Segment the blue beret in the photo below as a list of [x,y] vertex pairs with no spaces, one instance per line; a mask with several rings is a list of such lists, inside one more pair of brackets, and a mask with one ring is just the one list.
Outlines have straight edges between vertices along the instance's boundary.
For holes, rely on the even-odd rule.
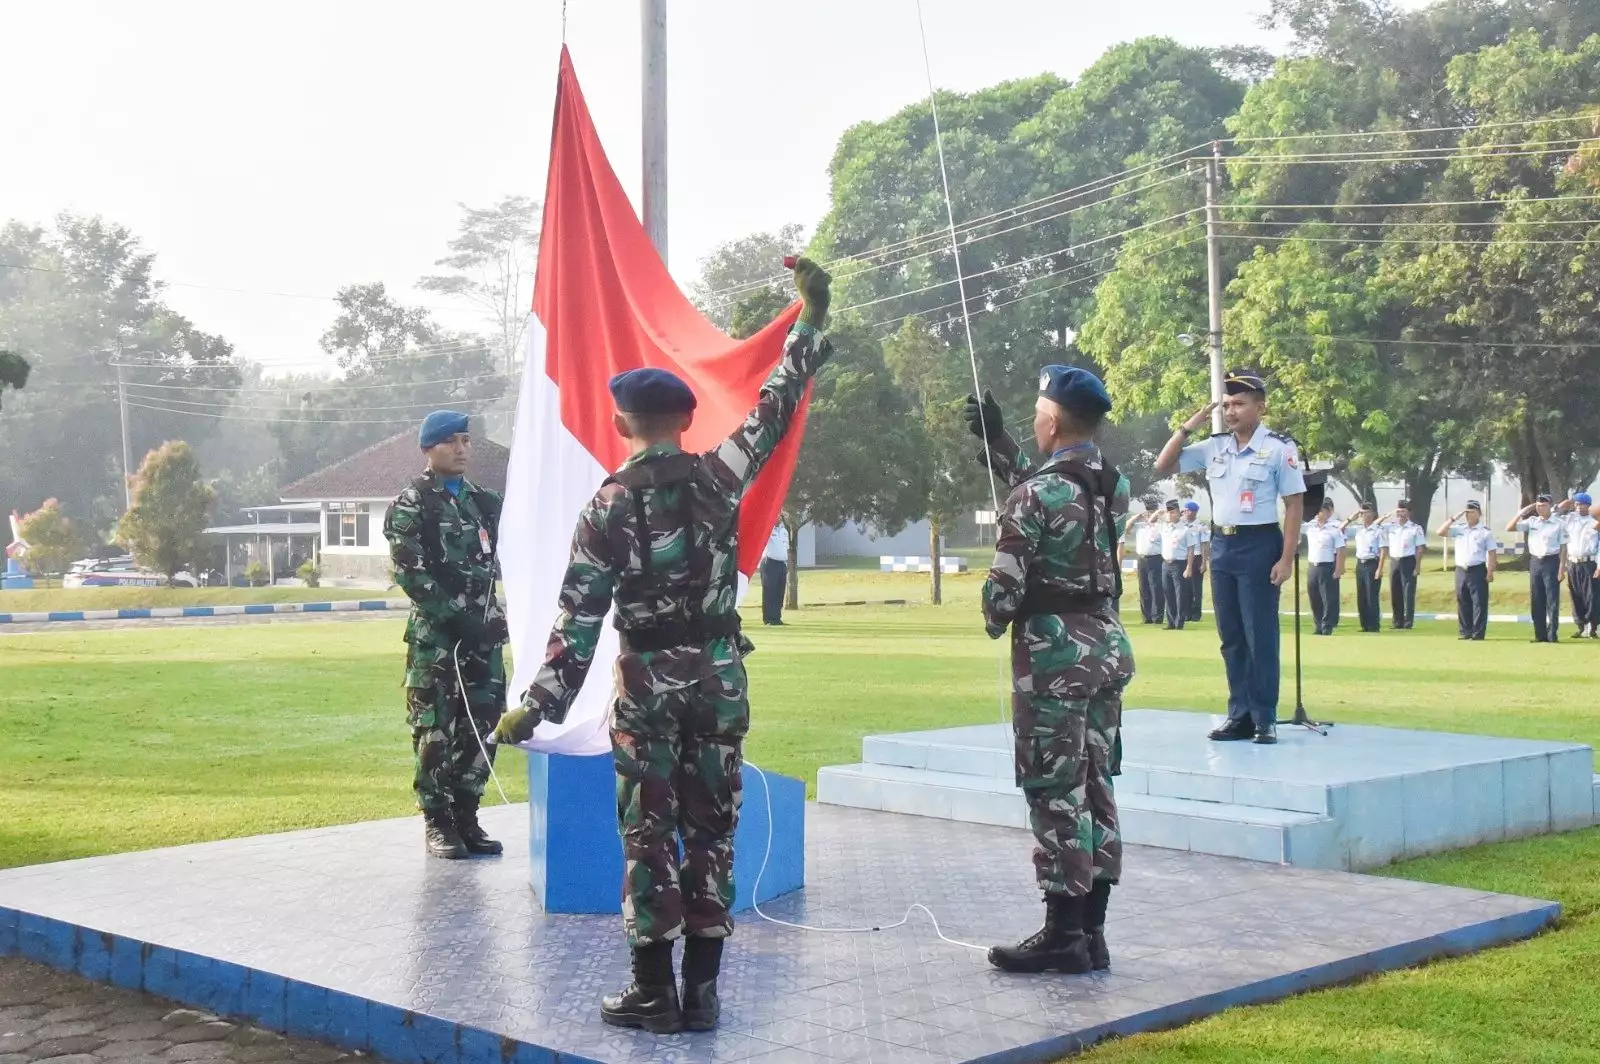
[[1199,508],[1198,504],[1192,500],[1188,500],[1183,503],[1183,509],[1190,512],[1198,512]]
[[1112,409],[1112,401],[1101,380],[1091,372],[1080,368],[1061,365],[1048,365],[1041,370],[1039,385],[1039,394],[1069,409],[1104,414]]
[[468,432],[468,415],[450,410],[439,410],[431,413],[424,419],[419,429],[419,446],[425,450],[431,448],[457,434]]
[[618,410],[624,413],[643,414],[675,414],[692,412],[697,404],[695,395],[686,383],[670,371],[654,368],[640,368],[618,374],[610,380],[609,387]]
[[1587,492],[1578,492],[1573,497],[1573,501],[1578,504],[1585,505],[1592,505],[1592,498]]

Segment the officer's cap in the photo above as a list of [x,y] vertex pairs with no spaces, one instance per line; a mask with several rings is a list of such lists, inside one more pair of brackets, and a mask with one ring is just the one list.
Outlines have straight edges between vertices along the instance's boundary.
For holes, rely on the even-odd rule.
[[1410,510],[1410,501],[1407,499],[1401,499],[1397,504],[1397,508]]
[[1176,499],[1168,499],[1165,504],[1165,509],[1169,511],[1178,511],[1180,507],[1180,502]]
[[617,408],[621,413],[640,414],[680,414],[692,412],[698,405],[694,393],[682,379],[667,370],[647,367],[626,371],[611,378],[609,387]]
[[1481,504],[1476,500],[1469,500],[1466,504],[1465,509],[1468,511],[1482,512]]
[[1158,504],[1153,500],[1147,498],[1144,502],[1145,511],[1152,512],[1158,508]]
[[1258,393],[1264,396],[1267,389],[1264,378],[1256,370],[1248,368],[1238,368],[1228,372],[1224,378],[1223,386],[1226,394],[1233,395],[1251,393]]
[[1551,503],[1553,499],[1552,495],[1548,493],[1541,493],[1536,496],[1535,502],[1540,503]]
[[1040,371],[1039,394],[1057,403],[1067,410],[1104,415],[1112,409],[1112,401],[1102,381],[1094,374],[1084,369],[1062,365],[1047,365]]
[[469,419],[466,414],[449,410],[438,410],[427,415],[420,426],[418,438],[420,448],[424,450],[430,449],[457,434],[468,432]]
[[1375,503],[1368,501],[1363,501],[1359,508],[1362,513],[1371,513],[1375,514],[1377,510]]
[[1320,509],[1321,512],[1332,512],[1335,508],[1332,500],[1325,498],[1321,504]]
[[1186,511],[1194,513],[1197,513],[1199,509],[1198,503],[1192,500],[1188,500],[1183,503],[1182,508]]
[[1573,500],[1576,504],[1585,505],[1592,505],[1592,498],[1587,492],[1580,492],[1573,495]]

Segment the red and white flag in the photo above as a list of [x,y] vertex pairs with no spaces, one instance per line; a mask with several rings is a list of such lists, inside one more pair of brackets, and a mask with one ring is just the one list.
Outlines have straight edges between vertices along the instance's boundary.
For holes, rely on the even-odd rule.
[[[542,663],[578,516],[608,474],[628,457],[627,443],[614,432],[608,382],[615,373],[646,366],[670,369],[688,382],[699,399],[695,419],[683,443],[691,451],[709,450],[734,430],[757,401],[760,386],[781,357],[784,338],[799,312],[798,303],[750,340],[733,341],[708,322],[675,285],[608,162],[564,46],[561,57],[536,283],[498,540],[515,666],[508,697],[517,702]],[[562,726],[542,724],[527,746],[547,753],[608,754],[612,667],[619,643],[608,620],[583,691]],[[738,565],[743,590],[777,521],[801,444],[806,406],[803,402],[788,435],[748,493],[740,509]]]

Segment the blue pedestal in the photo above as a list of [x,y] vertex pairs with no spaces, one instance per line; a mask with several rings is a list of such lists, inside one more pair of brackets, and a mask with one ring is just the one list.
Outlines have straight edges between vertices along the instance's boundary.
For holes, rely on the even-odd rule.
[[[547,912],[577,914],[617,914],[621,912],[622,852],[616,824],[615,773],[610,755],[588,756],[531,754],[527,754],[529,779],[530,883]],[[804,784],[796,779],[758,771],[746,765],[743,807],[735,839],[736,912],[801,888],[804,878]],[[771,849],[768,855],[768,784],[771,789]],[[761,879],[759,900],[754,896],[758,871]]]
[[0,577],[0,589],[7,590],[22,590],[31,589],[35,586],[33,579],[21,569],[16,559],[7,557],[4,575]]

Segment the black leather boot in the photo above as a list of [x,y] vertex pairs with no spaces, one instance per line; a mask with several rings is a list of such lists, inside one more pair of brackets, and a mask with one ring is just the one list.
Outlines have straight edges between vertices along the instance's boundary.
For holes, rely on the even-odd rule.
[[672,968],[672,945],[671,941],[634,948],[632,958],[634,981],[620,993],[603,998],[601,1011],[603,1022],[613,1026],[642,1029],[657,1034],[673,1033],[682,1030],[683,1020]]
[[686,940],[682,968],[681,1010],[685,1029],[692,1031],[709,1031],[716,1027],[720,1013],[720,1004],[717,991],[717,982],[724,942],[723,938],[690,937]]
[[425,826],[425,846],[428,853],[433,856],[446,859],[463,859],[468,856],[468,852],[457,832],[450,809],[441,810],[425,810],[423,814]]
[[483,855],[499,855],[503,853],[503,844],[487,836],[477,819],[480,799],[477,795],[456,796],[454,803],[454,824],[461,841],[470,854]]
[[1053,970],[1074,974],[1090,972],[1092,964],[1083,927],[1085,897],[1046,893],[1046,921],[1040,930],[1014,947],[996,946],[988,951],[988,960],[994,966],[1008,972],[1035,973]]
[[1103,971],[1110,969],[1110,957],[1104,933],[1105,920],[1112,883],[1107,880],[1096,880],[1085,902],[1084,927],[1088,950],[1093,970]]
[[1208,735],[1208,739],[1215,741],[1236,741],[1252,739],[1255,733],[1254,725],[1248,717],[1243,719],[1229,719],[1226,723],[1211,731]]

